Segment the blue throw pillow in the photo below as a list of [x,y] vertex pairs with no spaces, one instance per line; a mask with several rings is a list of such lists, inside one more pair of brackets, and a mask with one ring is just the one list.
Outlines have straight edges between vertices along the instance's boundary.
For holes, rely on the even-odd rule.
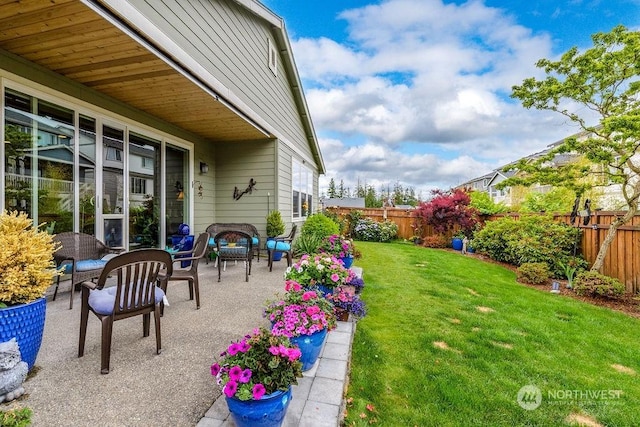
[[283,251],[287,251],[291,250],[291,246],[289,243],[280,241],[270,240],[268,241],[267,242],[267,249],[270,250]]
[[107,260],[99,259],[101,260],[82,260],[75,263],[76,267],[76,271],[88,271],[92,270],[101,269],[106,265]]

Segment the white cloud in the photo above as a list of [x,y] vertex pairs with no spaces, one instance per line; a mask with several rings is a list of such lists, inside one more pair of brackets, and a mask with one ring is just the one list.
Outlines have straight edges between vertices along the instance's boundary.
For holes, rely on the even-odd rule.
[[[399,180],[416,188],[450,187],[515,159],[539,150],[566,135],[563,119],[546,113],[527,111],[509,97],[513,85],[520,84],[525,77],[540,75],[534,64],[538,59],[551,56],[551,40],[548,34],[536,34],[515,22],[514,18],[501,9],[489,7],[479,0],[472,0],[462,4],[443,4],[441,0],[388,0],[378,4],[344,11],[339,16],[348,22],[348,40],[342,44],[327,38],[298,40],[293,42],[295,57],[306,88],[306,97],[319,136],[342,135],[346,141],[355,134],[370,142],[358,147],[346,147],[338,156],[333,148],[339,141],[322,140],[323,155],[327,166],[327,178],[348,180],[354,188],[359,178],[385,185]],[[424,154],[405,155],[398,151],[407,142],[424,145]],[[450,150],[448,157],[427,153]]]

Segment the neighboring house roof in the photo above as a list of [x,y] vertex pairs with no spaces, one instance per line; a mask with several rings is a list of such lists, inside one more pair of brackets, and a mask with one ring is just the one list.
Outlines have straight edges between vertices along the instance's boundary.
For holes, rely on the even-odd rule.
[[[186,52],[176,41],[181,35],[181,30],[190,26],[176,21],[173,28],[162,30],[139,10],[143,7],[168,7],[165,2],[110,0],[68,0],[59,2],[10,3],[0,6],[0,16],[20,16],[20,19],[3,20],[4,30],[0,36],[0,48],[4,49],[2,54],[13,57],[19,74],[29,74],[46,85],[46,77],[37,66],[50,70],[69,79],[68,91],[75,91],[74,81],[105,95],[104,106],[118,111],[113,98],[140,111],[140,119],[156,117],[176,126],[176,132],[188,132],[202,140],[226,142],[284,138],[271,122],[253,109],[235,92],[223,84],[194,57]],[[270,28],[284,67],[300,121],[320,173],[324,173],[325,168],[282,20],[256,0],[222,0],[218,2],[225,7],[235,5],[251,14],[240,17],[254,16]],[[209,3],[176,2],[176,7],[201,6]],[[199,24],[207,22],[203,16],[191,18],[187,12],[188,19]],[[201,30],[205,32],[213,29],[209,27]]]
[[322,203],[324,207],[343,207],[364,208],[365,206],[365,198],[329,198],[327,199],[323,199]]

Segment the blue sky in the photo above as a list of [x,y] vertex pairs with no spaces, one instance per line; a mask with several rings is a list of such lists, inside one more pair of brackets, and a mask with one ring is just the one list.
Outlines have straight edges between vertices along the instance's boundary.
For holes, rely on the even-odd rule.
[[303,0],[261,0],[265,5],[284,19],[327,170],[320,180],[321,196],[331,178],[354,190],[357,184],[373,185],[377,191],[399,184],[413,188],[425,199],[433,188],[447,189],[527,155],[543,150],[548,145],[576,132],[577,128],[556,114],[524,109],[519,102],[510,98],[511,88],[528,77],[543,76],[534,64],[540,58],[556,58],[574,45],[582,50],[591,46],[591,33],[609,31],[618,24],[640,30],[640,0],[488,0],[480,1],[404,0],[367,1],[363,0],[330,0],[315,2]]

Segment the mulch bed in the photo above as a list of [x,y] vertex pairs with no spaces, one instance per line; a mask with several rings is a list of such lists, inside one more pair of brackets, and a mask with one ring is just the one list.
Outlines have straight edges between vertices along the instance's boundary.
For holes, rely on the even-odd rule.
[[[579,296],[571,289],[566,288],[567,280],[556,280],[560,285],[560,291],[559,295],[595,305],[608,308],[617,311],[621,312],[635,318],[640,318],[640,296],[629,294],[625,294],[622,298],[614,299],[599,298],[587,296]],[[495,261],[483,255],[473,253],[469,253],[465,256],[470,256],[483,261],[500,265],[515,272],[517,267],[513,265]],[[552,284],[550,280],[547,285],[536,285],[519,282],[518,283],[525,286],[545,292],[550,292],[552,288]]]

